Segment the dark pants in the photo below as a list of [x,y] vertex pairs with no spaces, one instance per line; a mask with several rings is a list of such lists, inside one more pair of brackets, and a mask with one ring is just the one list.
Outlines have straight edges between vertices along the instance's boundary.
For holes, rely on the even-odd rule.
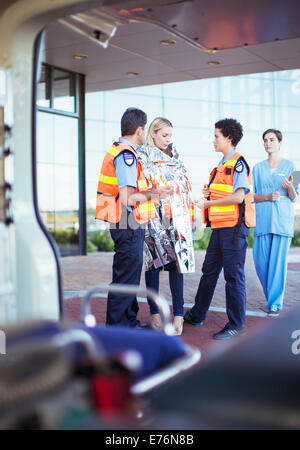
[[[143,262],[143,245],[145,232],[144,228],[139,228],[134,230],[130,229],[111,229],[110,231],[115,247],[115,253],[113,263],[113,277],[112,284],[122,284],[135,285],[139,286]],[[132,327],[137,325],[138,302],[135,295],[131,294],[109,293],[107,300],[107,308],[106,325],[120,325]]]
[[201,278],[195,300],[195,304],[191,311],[192,316],[197,320],[204,321],[211,303],[218,278],[223,267],[226,284],[226,310],[229,321],[226,326],[233,329],[243,328],[245,325],[246,301],[246,293],[244,267],[246,254],[247,243],[246,236],[249,232],[247,227],[243,226],[235,239],[235,228],[213,229],[202,269],[203,274]]
[[[173,308],[173,314],[176,316],[183,316],[184,309],[183,308],[184,301],[183,294],[183,274],[179,273],[174,270],[169,270],[169,283],[172,296]],[[159,292],[159,281],[160,269],[154,269],[145,272],[145,276],[146,286],[153,289],[155,292]],[[160,313],[155,303],[148,298],[148,303],[150,307],[150,313],[155,314]]]

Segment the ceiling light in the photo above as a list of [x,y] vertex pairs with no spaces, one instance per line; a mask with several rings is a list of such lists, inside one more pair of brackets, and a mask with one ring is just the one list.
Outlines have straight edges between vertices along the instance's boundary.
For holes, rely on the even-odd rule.
[[[103,47],[106,48],[110,39],[114,36],[117,28],[116,23],[116,18],[112,18],[111,16],[104,12],[94,9],[83,13],[78,13],[58,20],[59,23],[79,34],[84,36]],[[121,19],[117,21],[121,24]]]
[[126,75],[130,77],[132,76],[136,76],[140,75],[140,72],[129,71],[131,72],[127,72]]
[[221,62],[216,60],[210,60],[212,61],[208,61],[207,64],[210,65],[217,65],[221,64]]
[[170,39],[163,39],[165,40],[161,40],[160,43],[160,44],[165,45],[172,45],[176,44],[176,40]]
[[79,60],[83,60],[88,58],[88,55],[86,54],[77,54],[73,55],[73,58]]

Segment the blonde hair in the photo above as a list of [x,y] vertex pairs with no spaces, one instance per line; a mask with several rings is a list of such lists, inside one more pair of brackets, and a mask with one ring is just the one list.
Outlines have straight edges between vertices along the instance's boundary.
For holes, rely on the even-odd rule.
[[162,117],[158,117],[153,120],[149,126],[145,142],[145,145],[150,145],[148,146],[154,147],[155,145],[154,141],[151,135],[152,132],[156,132],[163,128],[164,127],[168,126],[173,128],[173,126],[171,122],[167,119]]

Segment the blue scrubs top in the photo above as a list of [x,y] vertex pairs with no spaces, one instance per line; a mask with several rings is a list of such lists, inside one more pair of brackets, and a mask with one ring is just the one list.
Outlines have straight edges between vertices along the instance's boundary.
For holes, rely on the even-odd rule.
[[[256,212],[256,226],[254,230],[254,235],[259,236],[271,233],[289,237],[293,237],[294,231],[294,208],[292,202],[288,196],[287,189],[282,189],[282,180],[289,177],[295,168],[292,162],[288,160],[283,160],[279,166],[271,173],[267,159],[255,165],[253,169],[253,182],[254,194],[261,195],[265,195],[276,191],[280,191],[280,197],[278,201],[266,201],[255,204]],[[298,194],[298,188],[296,190]]]
[[[114,159],[114,163],[116,171],[116,175],[118,182],[119,189],[123,187],[128,186],[134,187],[136,190],[137,184],[137,162],[135,157],[132,152],[125,150],[119,155]],[[124,138],[120,137],[119,142],[123,143],[128,144],[129,147],[134,148],[131,143]],[[127,209],[130,213],[132,211],[132,207],[127,205]]]

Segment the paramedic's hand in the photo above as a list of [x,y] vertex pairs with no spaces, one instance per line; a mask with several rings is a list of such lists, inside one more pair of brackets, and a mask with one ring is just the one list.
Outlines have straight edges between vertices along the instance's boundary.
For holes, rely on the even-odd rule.
[[290,189],[293,185],[293,177],[291,174],[288,179],[286,178],[283,179],[282,183],[282,187],[285,189]]
[[209,199],[208,198],[210,194],[210,192],[207,184],[205,184],[203,190],[202,189],[203,196],[205,199]]
[[267,195],[267,200],[270,201],[274,201],[278,200],[280,196],[280,192],[278,191],[274,192],[273,192]]
[[195,200],[195,202],[194,202],[196,206],[200,209],[204,209],[205,208],[204,203],[207,201],[203,198],[199,198],[201,199]]

